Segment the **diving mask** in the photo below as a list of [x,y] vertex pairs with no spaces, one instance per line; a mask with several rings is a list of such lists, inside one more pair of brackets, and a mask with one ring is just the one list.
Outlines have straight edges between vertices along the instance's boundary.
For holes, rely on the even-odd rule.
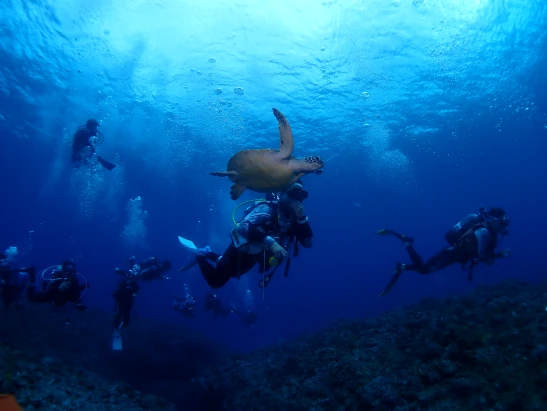
[[288,196],[300,202],[308,198],[308,192],[303,188],[302,184],[298,183],[294,183],[287,191]]

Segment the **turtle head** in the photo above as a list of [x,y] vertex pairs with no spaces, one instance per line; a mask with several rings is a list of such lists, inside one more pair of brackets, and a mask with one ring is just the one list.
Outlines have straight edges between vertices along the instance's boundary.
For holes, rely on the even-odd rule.
[[308,156],[303,159],[303,161],[305,165],[305,169],[304,171],[309,173],[314,172],[320,173],[318,170],[322,168],[324,164],[323,160],[318,156]]

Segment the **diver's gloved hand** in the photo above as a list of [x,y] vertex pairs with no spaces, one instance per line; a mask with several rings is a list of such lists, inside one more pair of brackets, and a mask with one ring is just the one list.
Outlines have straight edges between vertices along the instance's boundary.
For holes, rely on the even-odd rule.
[[70,281],[63,281],[59,287],[59,291],[63,292],[69,289],[70,285]]
[[80,302],[78,302],[74,307],[75,309],[79,311],[83,311],[86,310],[87,306],[84,305]]
[[512,250],[509,248],[505,249],[501,251],[501,256],[505,258],[505,257],[509,257],[512,253]]
[[289,199],[286,204],[288,208],[289,208],[294,211],[295,214],[298,219],[305,217],[304,208],[301,202],[294,199]]
[[275,258],[279,260],[283,259],[286,255],[287,253],[283,247],[278,243],[275,240],[269,247],[270,251],[274,254]]

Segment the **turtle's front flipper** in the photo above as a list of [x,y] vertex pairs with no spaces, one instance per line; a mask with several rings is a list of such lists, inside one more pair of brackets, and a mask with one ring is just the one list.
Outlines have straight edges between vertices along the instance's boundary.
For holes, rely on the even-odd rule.
[[246,187],[239,184],[235,184],[231,187],[230,194],[232,200],[237,200],[242,194],[246,189]]
[[279,125],[280,141],[280,151],[279,155],[283,158],[288,158],[292,154],[294,146],[292,131],[290,126],[284,115],[280,111],[273,107],[272,111],[277,120]]

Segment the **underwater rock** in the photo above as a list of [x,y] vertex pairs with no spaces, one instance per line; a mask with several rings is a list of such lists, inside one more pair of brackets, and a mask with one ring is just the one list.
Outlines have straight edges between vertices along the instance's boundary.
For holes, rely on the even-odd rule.
[[434,410],[474,409],[481,410],[541,410],[547,402],[547,392],[544,388],[547,381],[547,314],[545,308],[547,283],[529,284],[518,281],[508,281],[493,287],[478,287],[472,294],[446,299],[425,299],[419,304],[386,313],[374,319],[341,323],[314,334],[234,358],[229,358],[204,372],[196,381],[195,388],[214,405],[214,409],[235,410],[405,410],[429,409]]

